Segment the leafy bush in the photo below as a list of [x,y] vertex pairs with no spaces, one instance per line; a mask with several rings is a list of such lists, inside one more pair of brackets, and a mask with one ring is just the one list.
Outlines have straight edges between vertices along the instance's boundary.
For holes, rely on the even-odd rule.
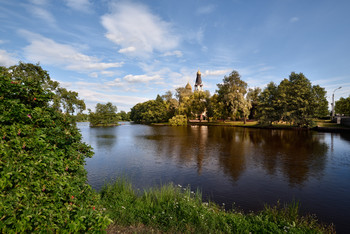
[[37,65],[19,63],[21,64],[8,68],[0,67],[0,127],[0,229],[2,233],[31,231],[55,231],[64,229],[73,232],[105,229],[111,221],[97,205],[99,197],[86,183],[85,158],[92,156],[91,147],[82,142],[80,133],[70,115],[62,114],[50,105],[54,97],[53,91],[57,86],[53,86],[47,72]]
[[186,126],[187,124],[187,117],[184,115],[177,115],[175,116],[170,119],[169,120],[170,125],[175,126]]

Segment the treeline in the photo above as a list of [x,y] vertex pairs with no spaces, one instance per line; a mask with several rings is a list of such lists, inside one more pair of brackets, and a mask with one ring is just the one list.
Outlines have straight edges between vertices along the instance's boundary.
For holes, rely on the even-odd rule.
[[130,112],[121,111],[117,113],[117,107],[110,102],[109,102],[105,104],[97,103],[97,104],[95,108],[95,112],[94,112],[90,109],[88,109],[89,114],[82,113],[78,113],[74,117],[75,121],[78,122],[90,122],[91,127],[92,126],[111,126],[118,125],[118,122],[123,121],[130,121]]
[[269,125],[273,123],[282,121],[300,127],[310,127],[313,123],[311,119],[329,116],[328,103],[325,89],[317,85],[312,85],[310,81],[301,73],[292,72],[288,79],[284,79],[277,85],[271,81],[263,91],[259,88],[248,88],[248,84],[241,79],[241,77],[237,71],[233,71],[229,76],[225,76],[222,83],[218,84],[216,92],[211,96],[209,91],[193,91],[189,84],[184,87],[176,88],[175,98],[170,91],[161,96],[159,94],[156,99],[136,104],[131,110],[130,119],[138,123],[155,123],[164,122],[178,117],[190,119],[201,119],[204,117],[210,121],[225,120],[242,120],[253,119],[258,120],[260,124]]

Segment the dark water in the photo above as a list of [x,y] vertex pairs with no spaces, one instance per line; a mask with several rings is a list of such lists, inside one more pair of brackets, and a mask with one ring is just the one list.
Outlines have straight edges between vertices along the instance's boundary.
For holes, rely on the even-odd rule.
[[278,200],[282,203],[295,200],[301,202],[301,210],[303,214],[309,213],[316,214],[319,220],[327,223],[334,222],[338,233],[350,233],[350,134],[322,133],[311,131],[254,129],[227,127],[214,127],[198,126],[178,127],[135,125],[125,123],[121,126],[106,128],[89,128],[88,123],[79,123],[78,126],[81,130],[85,142],[93,146],[95,154],[93,158],[87,160],[88,181],[94,189],[99,190],[105,181],[110,181],[119,176],[125,176],[130,179],[135,187],[141,189],[170,182],[184,186],[190,184],[192,189],[201,188],[204,198],[215,201],[220,204],[225,203],[225,208],[230,209],[233,205],[245,211],[255,211],[263,208],[264,203],[275,204]]

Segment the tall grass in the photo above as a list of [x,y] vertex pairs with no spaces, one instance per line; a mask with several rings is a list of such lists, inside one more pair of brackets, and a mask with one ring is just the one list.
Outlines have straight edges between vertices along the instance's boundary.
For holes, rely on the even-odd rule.
[[164,232],[217,233],[282,233],[286,232],[299,233],[330,233],[334,232],[332,226],[321,226],[314,217],[301,217],[299,214],[299,204],[295,202],[282,207],[279,203],[275,206],[266,206],[261,212],[245,214],[234,210],[226,211],[221,207],[214,203],[210,202],[203,202],[200,191],[193,191],[188,187],[184,188],[170,184],[157,188],[151,188],[138,195],[132,187],[131,183],[124,179],[118,179],[115,183],[105,185],[101,191],[101,204],[116,226],[142,226],[151,227]]

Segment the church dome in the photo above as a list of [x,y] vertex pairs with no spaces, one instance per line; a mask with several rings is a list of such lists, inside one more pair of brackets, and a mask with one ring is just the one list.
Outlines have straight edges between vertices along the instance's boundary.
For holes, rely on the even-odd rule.
[[198,70],[197,74],[200,75],[201,75],[201,73],[199,69]]
[[185,87],[186,89],[191,90],[192,90],[192,88],[190,84],[189,85],[189,81]]

